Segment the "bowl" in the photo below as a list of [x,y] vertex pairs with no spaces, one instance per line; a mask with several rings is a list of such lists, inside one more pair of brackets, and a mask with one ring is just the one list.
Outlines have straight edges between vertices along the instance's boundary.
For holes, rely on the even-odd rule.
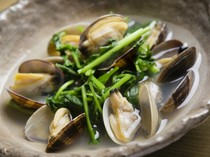
[[[175,1],[159,0],[155,1],[149,0],[145,1],[141,0],[132,0],[128,1],[122,0],[79,0],[59,1],[53,0],[49,1],[29,0],[21,0],[0,14],[0,56],[1,54],[0,63],[1,70],[0,79],[0,94],[1,98],[0,113],[0,141],[0,152],[1,156],[51,156],[105,156],[142,156],[160,149],[179,139],[190,130],[200,124],[207,118],[210,113],[210,90],[209,86],[210,80],[209,74],[210,52],[210,36],[205,35],[210,32],[210,23],[209,19],[210,11],[210,3],[207,1],[201,1],[179,0]],[[165,21],[176,30],[177,38],[181,37],[183,41],[187,41],[190,45],[194,45],[201,54],[201,64],[199,70],[199,80],[198,87],[190,101],[180,110],[170,115],[170,120],[160,133],[151,138],[145,140],[135,141],[123,146],[114,145],[104,145],[104,147],[90,146],[86,148],[73,148],[50,154],[45,153],[43,144],[29,142],[25,137],[23,131],[23,127],[26,121],[29,116],[18,113],[8,107],[7,105],[10,98],[5,89],[12,81],[12,73],[17,70],[17,66],[24,60],[38,56],[46,55],[46,46],[53,33],[66,26],[83,21],[90,21],[95,18],[111,12],[118,13],[136,19],[144,20],[157,19]],[[179,32],[180,29],[185,31]],[[85,147],[87,143],[82,146]]]

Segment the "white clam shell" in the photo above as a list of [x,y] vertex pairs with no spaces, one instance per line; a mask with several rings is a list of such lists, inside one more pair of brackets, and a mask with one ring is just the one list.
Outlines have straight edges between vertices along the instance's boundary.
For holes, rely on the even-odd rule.
[[33,113],[26,123],[24,131],[26,137],[31,141],[38,142],[47,143],[49,134],[49,127],[51,122],[52,122],[54,115],[54,114],[51,110],[49,106],[45,105],[37,110],[37,111]]
[[160,119],[161,119],[157,106],[157,101],[156,103],[157,98],[156,98],[159,92],[156,91],[158,90],[154,90],[155,84],[151,81],[147,80],[139,85],[139,94],[138,99],[139,97],[139,103],[141,112],[142,124],[142,128],[146,133],[147,136],[154,136],[157,131],[160,125]]
[[[104,103],[103,110],[103,120],[107,133],[111,139],[111,140],[117,144],[122,145],[126,144],[126,142],[123,142],[117,139],[113,131],[112,130],[110,122],[110,116],[112,112],[111,110],[112,110],[110,106],[111,105],[110,98],[107,98]],[[134,108],[133,114],[135,114],[138,118],[136,121],[131,124],[130,128],[126,134],[130,137],[129,140],[132,140],[135,134],[139,128],[140,126],[141,117],[139,115],[139,110],[135,109]]]

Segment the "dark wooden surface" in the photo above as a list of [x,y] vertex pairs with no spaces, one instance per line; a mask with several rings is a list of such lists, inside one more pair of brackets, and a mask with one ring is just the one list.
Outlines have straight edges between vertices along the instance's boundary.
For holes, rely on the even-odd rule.
[[192,130],[176,142],[158,151],[146,156],[147,157],[210,157],[210,116],[206,121],[196,128]]

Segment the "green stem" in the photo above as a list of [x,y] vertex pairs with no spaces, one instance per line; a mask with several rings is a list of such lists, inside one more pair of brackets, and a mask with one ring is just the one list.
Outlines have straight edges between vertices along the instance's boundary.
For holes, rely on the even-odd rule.
[[95,92],[92,82],[89,82],[89,86],[91,91],[92,92],[95,103],[96,108],[98,109],[101,114],[102,114],[102,109],[100,105],[100,103]]
[[118,44],[107,52],[98,58],[94,60],[94,61],[80,69],[78,71],[79,74],[84,73],[88,70],[95,67],[96,66],[100,64],[110,58],[110,56],[111,56],[116,53],[123,48],[127,46],[133,42],[139,39],[142,35],[150,30],[150,29],[149,25],[148,27],[138,29],[138,30],[122,39],[123,40],[120,40]]
[[101,83],[105,84],[110,78],[119,68],[120,67],[115,67],[109,71],[98,78],[98,79]]
[[[77,53],[73,51],[72,53],[71,53],[75,63],[78,69],[81,68],[81,65],[78,58],[78,54],[75,54]],[[79,49],[75,50],[78,51],[78,50]]]
[[109,90],[107,90],[105,94],[103,95],[104,101],[109,95],[111,90],[115,89],[120,87],[129,80],[131,80],[129,79],[133,76],[129,74],[124,74],[126,75],[122,78],[116,83],[111,87],[110,86]]
[[63,65],[56,63],[56,67],[60,68],[61,70],[66,71],[74,75],[77,75],[77,73],[70,68],[67,67]]
[[63,91],[64,90],[70,85],[74,83],[74,82],[75,81],[71,80],[67,82],[60,87],[55,96],[55,98],[56,100]]
[[101,90],[105,89],[104,83],[103,85],[98,79],[93,76],[91,76],[91,79],[96,86]]
[[90,118],[89,116],[89,112],[87,99],[85,86],[83,84],[82,89],[82,97],[84,108],[84,110],[85,112],[87,125],[91,140],[93,144],[97,144],[98,142],[95,138],[95,132],[91,124]]

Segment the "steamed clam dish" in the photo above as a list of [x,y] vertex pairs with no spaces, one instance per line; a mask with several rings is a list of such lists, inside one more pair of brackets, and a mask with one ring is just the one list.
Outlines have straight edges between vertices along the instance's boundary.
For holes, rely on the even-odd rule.
[[[130,19],[118,14],[109,14],[100,17],[88,25],[84,25],[70,26],[54,34],[46,47],[48,56],[45,58],[28,60],[22,63],[14,77],[14,83],[7,88],[8,92],[17,104],[17,106],[28,110],[33,108],[33,113],[27,121],[25,127],[24,132],[26,139],[32,142],[40,142],[46,144],[46,152],[52,152],[63,149],[75,144],[82,134],[89,134],[90,143],[98,145],[103,138],[109,138],[109,142],[113,142],[119,145],[123,145],[128,144],[133,141],[142,142],[137,137],[149,138],[157,135],[163,118],[165,118],[172,113],[182,109],[183,104],[187,99],[191,95],[195,84],[199,66],[195,66],[199,55],[194,46],[168,36],[170,29],[164,21],[152,21],[146,24],[140,24]],[[43,101],[37,100],[40,96]]]

